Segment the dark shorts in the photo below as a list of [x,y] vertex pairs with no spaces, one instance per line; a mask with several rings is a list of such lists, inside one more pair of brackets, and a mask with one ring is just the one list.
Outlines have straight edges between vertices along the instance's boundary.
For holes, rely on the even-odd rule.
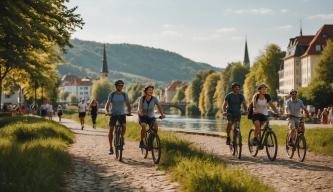
[[143,116],[139,116],[139,123],[141,124],[142,123],[146,123],[147,125],[151,125],[151,123],[153,123],[155,119],[153,117]]
[[79,118],[84,118],[86,116],[86,112],[79,112]]
[[119,122],[119,124],[124,126],[126,123],[126,115],[114,115],[116,116],[111,116],[110,119],[109,123],[109,127],[112,128],[115,126],[117,121]]
[[58,111],[57,115],[59,116],[63,115],[63,112],[62,111]]
[[257,121],[264,122],[268,120],[268,119],[266,115],[258,113],[259,114],[253,114],[252,120],[253,122],[259,120]]
[[237,121],[239,122],[241,118],[241,116],[239,115],[237,115],[229,113],[228,112],[227,117],[228,122],[232,122],[233,123]]

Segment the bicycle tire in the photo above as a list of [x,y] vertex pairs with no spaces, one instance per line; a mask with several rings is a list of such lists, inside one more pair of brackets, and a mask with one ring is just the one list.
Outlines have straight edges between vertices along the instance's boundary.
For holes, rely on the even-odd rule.
[[[274,161],[276,159],[278,148],[277,138],[275,133],[272,131],[270,131],[266,133],[265,141],[264,143],[266,147],[266,152],[269,159],[269,160]],[[272,154],[270,154],[269,148],[271,144],[269,143],[267,143],[267,139],[269,139],[269,138],[273,140],[270,140],[274,142],[272,142],[274,150],[273,156]]]
[[286,138],[286,150],[287,156],[291,159],[292,159],[294,155],[295,149],[294,147],[288,145],[289,139],[290,141],[290,135],[289,137],[290,133],[288,131]]
[[258,153],[258,146],[253,145],[252,142],[253,139],[255,135],[255,131],[254,128],[251,128],[249,132],[248,139],[248,146],[250,154],[254,157],[256,157]]
[[152,149],[151,147],[153,162],[156,164],[158,164],[160,160],[161,156],[161,145],[159,136],[156,134],[152,134],[151,143],[150,142]]
[[234,155],[236,155],[238,159],[241,159],[242,149],[242,137],[240,133],[241,132],[237,132],[236,139],[236,147],[237,151],[235,152],[238,152]]
[[142,156],[143,154],[144,159],[146,159],[148,155],[148,148],[147,135],[143,140],[144,146],[145,147],[141,148]]
[[119,143],[118,139],[119,141],[118,132],[118,128],[116,125],[114,133],[114,139],[113,139],[115,151],[115,156],[117,160],[119,156],[118,145],[118,141]]
[[[299,161],[302,162],[305,160],[307,149],[306,139],[305,139],[304,135],[299,135],[301,136],[298,136],[296,144],[297,152]],[[302,153],[300,149],[304,150],[303,151]],[[299,144],[302,143],[302,146]]]
[[119,155],[118,160],[121,161],[122,161],[123,151],[123,145],[124,141],[123,143],[124,139],[122,135],[122,133],[120,133],[119,139],[119,143],[118,148],[119,146]]

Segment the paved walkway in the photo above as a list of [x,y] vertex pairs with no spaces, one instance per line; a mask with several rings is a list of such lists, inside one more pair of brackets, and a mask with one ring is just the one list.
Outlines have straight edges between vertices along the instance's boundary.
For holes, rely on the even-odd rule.
[[[317,128],[333,128],[333,125],[327,124],[316,124],[306,123],[305,126],[306,129]],[[287,123],[287,120],[270,120],[270,124],[273,125],[285,125],[286,127]]]
[[120,162],[115,159],[114,155],[109,155],[108,152],[109,146],[107,138],[107,129],[93,129],[87,125],[83,131],[82,131],[79,124],[71,120],[63,119],[62,124],[70,128],[76,135],[75,143],[70,147],[69,151],[72,157],[72,168],[65,178],[65,191],[150,191],[180,191],[180,186],[176,183],[171,181],[164,171],[157,170],[157,167],[153,163],[151,158],[143,159],[141,152],[138,147],[138,143],[134,142],[126,141],[125,150],[123,156],[123,162]]
[[333,192],[333,157],[315,155],[312,153],[308,153],[306,157],[305,162],[301,163],[294,159],[290,160],[287,156],[283,147],[279,145],[277,160],[273,162],[269,161],[266,155],[266,150],[261,150],[256,158],[251,157],[247,145],[243,145],[243,158],[240,160],[232,156],[229,149],[225,144],[225,139],[202,135],[196,135],[177,133],[178,137],[185,139],[191,142],[200,149],[213,154],[220,158],[223,161],[238,167],[249,172],[249,173],[258,177],[264,182],[274,187],[277,192],[300,192],[298,191],[306,192]]

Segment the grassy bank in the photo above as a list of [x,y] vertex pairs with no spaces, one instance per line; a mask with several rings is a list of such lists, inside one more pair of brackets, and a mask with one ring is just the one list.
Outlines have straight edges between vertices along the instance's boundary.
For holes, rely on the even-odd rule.
[[[305,135],[307,142],[309,151],[319,154],[333,156],[333,129],[327,128],[315,128],[311,129],[306,129],[305,134]],[[274,125],[270,125],[276,134],[277,135],[278,143],[282,148],[285,144],[286,135],[289,129],[288,130],[287,124],[287,120],[285,126]],[[241,125],[241,131],[242,131],[245,142],[247,142],[249,130],[253,126],[252,121],[251,121],[246,118],[242,118]]]
[[0,119],[0,191],[61,191],[60,185],[62,185],[64,172],[69,168],[70,157],[66,150],[69,144],[73,142],[74,135],[66,128],[56,123],[39,118],[33,117],[5,117]]
[[[174,134],[165,132],[159,132],[162,142],[162,157],[159,166],[160,168],[169,172],[172,176],[172,178],[180,183],[185,191],[230,191],[274,191],[270,188],[262,183],[258,179],[243,171],[229,167],[218,159],[211,155],[197,149],[188,142],[178,139]],[[140,128],[138,124],[133,122],[128,122],[127,127],[126,138],[135,141],[139,141]],[[102,116],[99,116],[97,124],[101,127],[107,128],[108,117]],[[70,118],[78,121],[77,115],[66,115],[65,118]],[[89,125],[91,121],[87,119]]]

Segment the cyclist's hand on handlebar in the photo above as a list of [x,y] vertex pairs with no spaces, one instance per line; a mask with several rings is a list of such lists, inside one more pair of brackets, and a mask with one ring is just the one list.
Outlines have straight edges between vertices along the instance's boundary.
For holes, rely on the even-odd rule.
[[164,113],[163,115],[162,115],[158,118],[163,119],[165,118],[165,117]]

